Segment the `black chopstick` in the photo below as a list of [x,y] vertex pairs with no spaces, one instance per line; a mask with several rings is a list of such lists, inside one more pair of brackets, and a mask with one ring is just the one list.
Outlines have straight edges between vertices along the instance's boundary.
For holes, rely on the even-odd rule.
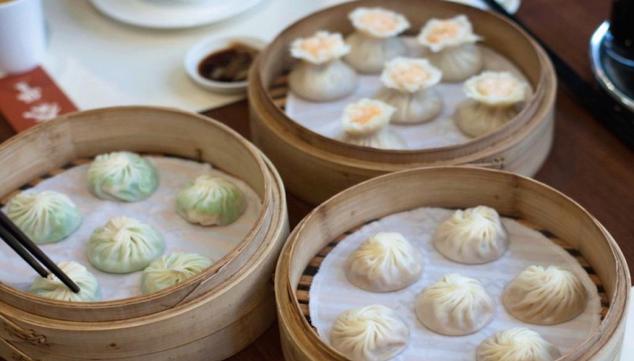
[[[35,270],[43,277],[47,277],[49,273],[42,265],[43,265],[71,290],[75,293],[79,292],[80,288],[32,241],[9,219],[7,215],[0,211],[0,237],[22,258]],[[39,265],[38,261],[43,264]]]
[[551,59],[558,75],[569,92],[573,94],[576,98],[577,102],[588,110],[593,117],[601,122],[619,138],[630,147],[634,147],[634,121],[630,112],[608,94],[589,83],[576,73],[572,67],[568,64],[552,49],[547,45],[516,17],[508,12],[506,9],[495,0],[483,0],[492,10],[508,18],[532,36],[545,50]]

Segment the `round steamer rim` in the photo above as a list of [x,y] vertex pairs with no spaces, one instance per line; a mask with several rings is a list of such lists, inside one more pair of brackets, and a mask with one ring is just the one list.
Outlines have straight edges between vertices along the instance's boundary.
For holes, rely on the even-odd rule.
[[[323,221],[336,212],[343,204],[348,203],[361,195],[381,187],[385,188],[396,179],[414,178],[441,172],[451,172],[455,175],[467,173],[484,178],[491,175],[505,180],[514,190],[520,187],[525,187],[554,196],[581,214],[587,223],[604,237],[615,261],[615,285],[609,301],[608,311],[602,319],[598,330],[573,351],[562,356],[558,361],[567,361],[596,360],[595,356],[602,352],[602,360],[611,360],[602,348],[602,344],[612,341],[612,347],[619,347],[621,341],[610,340],[618,331],[623,338],[625,313],[629,296],[631,280],[624,257],[616,242],[606,229],[587,211],[572,199],[552,187],[524,176],[505,171],[464,166],[438,166],[404,170],[376,177],[358,184],[332,197],[317,207],[299,223],[289,236],[277,264],[275,279],[276,297],[278,308],[278,321],[286,358],[293,356],[288,360],[332,360],[343,361],[348,359],[323,341],[305,316],[297,295],[298,287],[305,269],[310,263],[304,266],[299,275],[295,277],[294,260],[301,251],[301,240],[310,238],[304,235],[311,223]],[[323,224],[318,230],[323,238],[327,240],[326,246],[341,235],[330,232]],[[513,192],[510,207],[514,208],[519,193]],[[619,349],[611,349],[611,355],[619,354]],[[312,255],[308,260],[312,260],[318,253]],[[356,214],[352,209],[350,218]],[[356,227],[362,226],[365,222],[361,222]],[[398,212],[392,211],[382,216]],[[503,216],[512,216],[501,212]],[[437,197],[433,202],[439,203]],[[292,344],[292,348],[284,342]]]
[[[378,1],[366,0],[351,4],[347,3],[331,7],[300,19],[285,29],[258,57],[250,75],[251,98],[274,115],[270,125],[278,127],[277,131],[298,135],[286,140],[318,157],[331,161],[335,160],[339,163],[357,167],[361,161],[364,167],[370,168],[383,169],[385,164],[377,165],[377,159],[391,162],[398,161],[391,169],[400,169],[397,165],[408,164],[425,164],[418,157],[429,157],[431,161],[455,161],[468,162],[482,157],[484,153],[494,153],[494,147],[508,148],[522,139],[516,136],[522,133],[530,133],[532,129],[539,126],[543,119],[534,115],[553,107],[556,96],[556,79],[553,66],[543,49],[523,30],[501,16],[462,4],[427,0],[426,2],[444,9],[449,8],[449,12],[475,14],[514,30],[530,47],[541,68],[538,75],[534,94],[518,115],[498,130],[461,144],[434,148],[403,150],[389,150],[364,147],[345,143],[319,134],[295,122],[281,109],[277,106],[269,88],[265,87],[263,62],[271,57],[274,52],[286,50],[285,44],[289,38],[314,17],[324,17],[361,6],[382,5]],[[270,86],[274,88],[279,79],[272,79]],[[446,152],[460,153],[450,157],[446,157]],[[397,8],[399,4],[391,4],[390,8]],[[527,70],[521,69],[526,74]]]
[[[156,310],[135,309],[135,314],[108,318],[98,317],[103,310],[110,310],[118,314],[124,314],[120,309],[124,307],[132,308],[146,304],[158,302],[163,298],[198,283],[177,302],[169,305],[161,305],[161,310],[165,311],[190,302],[200,295],[199,288],[206,283],[215,280],[232,262],[248,246],[255,242],[262,243],[258,236],[267,232],[271,224],[272,186],[269,178],[271,172],[260,151],[232,129],[210,118],[168,107],[134,106],[95,109],[68,114],[57,118],[52,122],[42,123],[15,136],[0,145],[0,153],[25,140],[43,133],[58,134],[51,129],[61,129],[69,126],[67,122],[82,122],[87,115],[99,115],[106,111],[124,113],[138,111],[160,113],[184,116],[205,126],[213,127],[232,138],[245,149],[259,169],[263,190],[261,197],[262,206],[257,220],[242,241],[227,254],[214,263],[211,267],[184,282],[151,294],[117,300],[90,302],[72,302],[60,301],[39,297],[6,285],[0,282],[0,294],[4,293],[12,297],[10,301],[1,297],[0,302],[5,302],[23,311],[22,306],[25,300],[33,305],[29,311],[40,316],[53,317],[48,311],[52,308],[79,312],[77,321],[87,321],[85,315],[90,314],[99,321],[115,321],[123,317],[139,317],[151,314]],[[208,289],[202,290],[206,295],[225,284],[227,280],[220,279],[219,283]],[[169,156],[207,163],[202,160],[202,150],[195,159],[174,155]],[[235,175],[212,164],[215,168],[235,177]],[[157,155],[157,152],[145,152],[136,150],[136,152]],[[18,192],[23,186],[3,196]],[[238,266],[240,270],[245,267],[246,262]],[[49,168],[45,174],[55,170]],[[255,252],[260,247],[256,247],[251,253]],[[77,165],[70,161],[71,166]],[[33,179],[25,184],[32,183]]]

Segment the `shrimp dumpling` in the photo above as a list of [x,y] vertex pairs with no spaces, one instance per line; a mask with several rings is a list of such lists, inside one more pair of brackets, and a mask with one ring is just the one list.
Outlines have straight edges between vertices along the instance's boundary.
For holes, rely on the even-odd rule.
[[71,290],[60,280],[55,275],[51,274],[44,278],[39,276],[34,280],[30,288],[30,292],[39,296],[59,301],[80,302],[84,302],[97,301],[100,297],[99,287],[98,282],[94,275],[87,270],[83,265],[73,261],[58,262],[58,266],[65,274],[79,286],[81,292],[75,293]]
[[545,267],[534,265],[527,268],[511,281],[504,291],[502,298],[503,303],[507,311],[515,318],[527,323],[542,325],[551,325],[563,323],[579,316],[585,309],[588,301],[588,297],[586,289],[581,281],[573,272],[554,266]]
[[362,99],[354,103],[348,105],[344,110],[342,121],[342,126],[344,134],[341,140],[347,143],[363,146],[385,149],[400,149],[405,148],[405,141],[397,134],[389,128],[390,120],[395,111],[395,108],[379,100],[366,99]]
[[437,333],[450,336],[460,336],[474,333],[490,322],[493,317],[495,310],[494,302],[483,287],[477,280],[456,274],[448,274],[439,281],[423,290],[416,299],[415,311],[418,318],[424,326]]
[[386,361],[392,359],[405,350],[409,342],[410,334],[410,329],[394,310],[382,305],[370,305],[345,311],[337,317],[330,331],[330,340],[333,347],[352,361]]
[[176,207],[177,213],[190,223],[206,226],[218,225],[222,226],[230,224],[234,222],[244,213],[247,203],[243,193],[236,184],[229,180],[221,177],[210,175],[201,175],[189,184],[178,193],[176,203]]
[[171,254],[162,256],[154,261],[143,271],[142,282],[142,290],[144,294],[149,294],[180,283],[200,273],[204,270],[212,265],[212,260],[198,254],[192,253],[175,252]]
[[407,55],[408,49],[403,39],[399,38],[398,35],[409,28],[410,24],[404,16],[392,11],[378,7],[372,8],[360,7],[350,13],[349,17],[356,31],[346,38],[346,42],[350,47],[350,52],[343,58],[358,71],[362,73],[379,73],[386,62],[396,57]]
[[392,119],[392,123],[409,124],[428,122],[437,116],[443,108],[443,101],[439,94],[432,87],[439,83],[442,77],[442,73],[425,59],[405,58],[399,57],[387,62],[381,76],[383,87],[377,94],[375,98],[395,107],[396,111]]
[[463,210],[456,210],[451,217],[441,223],[436,230],[433,237],[433,244],[438,251],[447,258],[460,263],[469,264],[480,264],[493,261],[502,256],[508,247],[508,236],[497,212],[492,208],[484,206],[479,206]]
[[162,254],[165,248],[163,237],[158,231],[151,226],[127,217],[116,217],[111,219],[103,226],[96,229],[91,236],[87,245],[87,255],[91,265],[104,272],[120,274],[144,270],[151,262]]
[[157,189],[159,181],[157,171],[151,162],[135,153],[123,151],[98,155],[91,164],[88,170],[88,181],[90,190],[96,197],[106,200],[116,200],[128,202],[136,202],[147,198]]
[[483,341],[476,350],[476,361],[555,361],[561,357],[560,351],[553,345],[544,339],[536,332],[522,327],[519,327],[499,332]]
[[289,75],[289,88],[297,95],[308,100],[318,102],[330,101],[342,98],[350,94],[356,89],[358,82],[358,77],[355,71],[347,64],[342,61],[341,57],[349,53],[350,47],[345,43],[341,34],[324,31],[318,31],[312,37],[295,39],[291,45],[291,56],[301,60],[293,68]]
[[458,82],[463,81],[469,77],[480,72],[484,64],[483,56],[481,51],[475,43],[481,39],[481,38],[473,33],[472,25],[465,15],[460,15],[453,18],[445,19],[430,19],[423,27],[417,39],[419,43],[430,51],[426,56],[432,64],[441,70],[443,75],[443,81],[450,82]]
[[382,232],[374,235],[361,244],[349,257],[346,264],[346,274],[349,281],[357,287],[374,292],[389,292],[402,289],[417,281],[420,277],[422,272],[422,255],[412,244],[399,233],[393,232]]
[[6,211],[8,217],[33,241],[38,244],[54,243],[66,238],[78,228],[82,222],[82,218],[78,208],[66,195],[53,191],[44,191],[40,192],[22,192],[13,197],[8,203]]
[[526,100],[529,90],[528,84],[508,72],[497,72],[487,71],[466,81],[464,85],[464,91],[469,99],[461,103],[457,107],[453,117],[456,124],[463,133],[471,137],[477,137],[491,132],[501,127],[518,114],[520,110],[519,105]]

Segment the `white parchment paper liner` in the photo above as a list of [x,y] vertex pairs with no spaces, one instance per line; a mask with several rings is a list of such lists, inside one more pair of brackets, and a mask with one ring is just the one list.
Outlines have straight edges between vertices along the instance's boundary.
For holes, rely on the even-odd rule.
[[[57,243],[39,246],[54,261],[74,260],[87,267],[97,278],[101,287],[102,300],[112,300],[141,295],[140,283],[142,272],[120,275],[104,273],[91,266],[86,255],[86,244],[94,229],[105,224],[111,217],[125,215],[153,226],[163,234],[166,244],[165,254],[180,251],[198,253],[213,260],[218,260],[234,248],[246,235],[257,220],[261,207],[261,201],[258,195],[245,183],[218,170],[213,170],[210,165],[181,159],[165,157],[147,157],[158,169],[160,181],[159,186],[155,193],[147,199],[139,202],[129,203],[101,200],[92,195],[88,189],[86,175],[89,164],[78,166],[43,181],[25,192],[52,190],[66,194],[80,209],[83,219],[80,228],[64,240]],[[175,210],[175,201],[177,192],[190,181],[199,175],[208,173],[218,175],[233,180],[245,194],[247,201],[246,212],[233,224],[221,227],[203,227],[190,224],[180,217]],[[0,281],[18,289],[27,290],[36,275],[32,269],[3,242],[0,242]]]
[[[421,208],[388,216],[361,228],[341,241],[324,259],[311,285],[309,309],[312,322],[323,339],[329,343],[329,331],[336,317],[345,310],[372,304],[382,304],[397,310],[412,330],[409,347],[394,360],[401,361],[436,361],[441,360],[464,361],[474,361],[476,348],[484,339],[499,331],[515,327],[527,327],[539,333],[563,352],[570,350],[582,342],[599,326],[601,305],[596,286],[577,261],[562,248],[546,238],[540,233],[510,219],[502,219],[510,237],[510,247],[503,257],[491,263],[482,265],[465,265],[447,260],[435,250],[431,241],[431,236],[439,223],[451,215],[452,210],[433,208]],[[532,264],[545,265],[555,264],[570,270],[580,277],[589,294],[588,306],[582,315],[573,320],[554,326],[541,326],[525,324],[511,317],[501,304],[501,295],[505,286],[521,271]],[[417,320],[414,309],[415,299],[422,289],[434,283],[447,273],[457,273],[480,280],[487,291],[496,302],[496,313],[492,322],[475,334],[459,337],[443,336],[428,330]],[[344,265],[347,258],[366,238],[380,231],[396,231],[401,233],[418,248],[423,251],[424,267],[421,279],[411,286],[401,291],[388,293],[374,293],[362,290],[349,283],[344,272]]]

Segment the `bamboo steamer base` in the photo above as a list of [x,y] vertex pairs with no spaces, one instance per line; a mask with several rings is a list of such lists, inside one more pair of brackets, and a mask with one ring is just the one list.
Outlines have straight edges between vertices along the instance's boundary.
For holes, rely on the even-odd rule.
[[[233,273],[230,261],[210,277],[214,282],[210,284],[204,280],[176,303],[172,303],[169,290],[163,299],[171,303],[159,305],[147,303],[159,311],[147,312],[134,308],[122,308],[118,313],[116,304],[105,302],[66,305],[53,303],[55,312],[35,310],[27,303],[14,302],[12,297],[21,297],[21,293],[13,292],[9,298],[0,287],[0,357],[8,360],[49,361],[112,360],[166,361],[171,360],[213,361],[224,359],[240,351],[272,325],[274,317],[272,276],[277,256],[288,233],[288,222],[284,189],[280,177],[269,161],[254,147],[225,126],[198,115],[169,109],[142,107],[123,107],[80,113],[45,125],[49,129],[37,127],[18,136],[0,148],[0,158],[13,157],[27,166],[16,168],[15,178],[5,184],[1,194],[9,196],[6,186],[15,190],[29,188],[43,179],[87,160],[81,157],[66,165],[55,158],[56,154],[68,152],[65,139],[85,139],[102,136],[107,144],[91,145],[102,150],[82,153],[94,154],[108,149],[128,149],[143,153],[175,156],[204,161],[211,155],[219,162],[213,165],[224,171],[223,163],[233,168],[238,175],[256,171],[253,164],[261,164],[263,185],[255,185],[263,200],[265,221],[260,229],[251,234],[257,237],[252,245],[245,244],[242,249],[254,248],[242,265]],[[33,157],[19,151],[25,139],[38,139],[35,152],[50,154],[50,161],[33,165],[18,157]],[[126,132],[128,121],[134,129],[155,125],[147,132],[166,137],[164,142]],[[108,135],[107,131],[95,134],[85,132],[91,125],[117,123],[116,131],[124,135]],[[88,321],[84,318],[99,318],[101,304],[106,304],[108,313],[117,317],[111,320]],[[242,170],[237,157],[250,155],[258,160]],[[215,148],[227,143],[235,153],[231,155],[219,154]],[[179,132],[161,130],[172,126],[181,128]],[[65,312],[77,306],[79,315]],[[126,317],[125,310],[129,310],[133,316]],[[18,183],[19,179],[31,179],[26,182]],[[214,140],[221,133],[224,138]]]
[[[259,56],[251,70],[249,78],[250,120],[253,141],[271,159],[282,176],[288,190],[298,197],[313,204],[318,204],[338,192],[367,179],[390,172],[426,166],[467,165],[507,170],[530,176],[535,175],[545,160],[553,141],[554,109],[557,81],[553,67],[543,49],[528,35],[516,26],[495,14],[459,4],[438,0],[395,0],[387,4],[379,0],[363,0],[332,7],[310,15],[285,29]],[[535,92],[519,115],[497,130],[460,145],[418,150],[385,150],[354,146],[325,137],[299,125],[287,116],[284,110],[288,88],[288,73],[294,63],[288,54],[289,45],[294,39],[312,34],[319,29],[340,32],[345,35],[353,32],[347,16],[350,11],[361,6],[382,6],[406,15],[416,31],[431,17],[444,18],[462,14],[467,15],[474,25],[475,32],[483,36],[485,45],[507,57],[521,70],[533,86]],[[415,35],[413,31],[405,35]]]
[[287,361],[343,361],[347,359],[324,342],[310,323],[308,306],[312,276],[318,269],[324,257],[344,236],[363,225],[391,214],[422,207],[461,208],[485,205],[495,208],[502,216],[516,219],[536,230],[563,247],[578,260],[594,282],[601,297],[602,309],[600,328],[580,345],[557,361],[618,361],[624,336],[631,281],[625,259],[611,235],[594,218],[568,197],[541,183],[512,173],[469,167],[427,167],[397,172],[371,179],[338,194],[319,206],[301,222],[290,235],[280,257],[276,271],[276,294],[281,343]]

